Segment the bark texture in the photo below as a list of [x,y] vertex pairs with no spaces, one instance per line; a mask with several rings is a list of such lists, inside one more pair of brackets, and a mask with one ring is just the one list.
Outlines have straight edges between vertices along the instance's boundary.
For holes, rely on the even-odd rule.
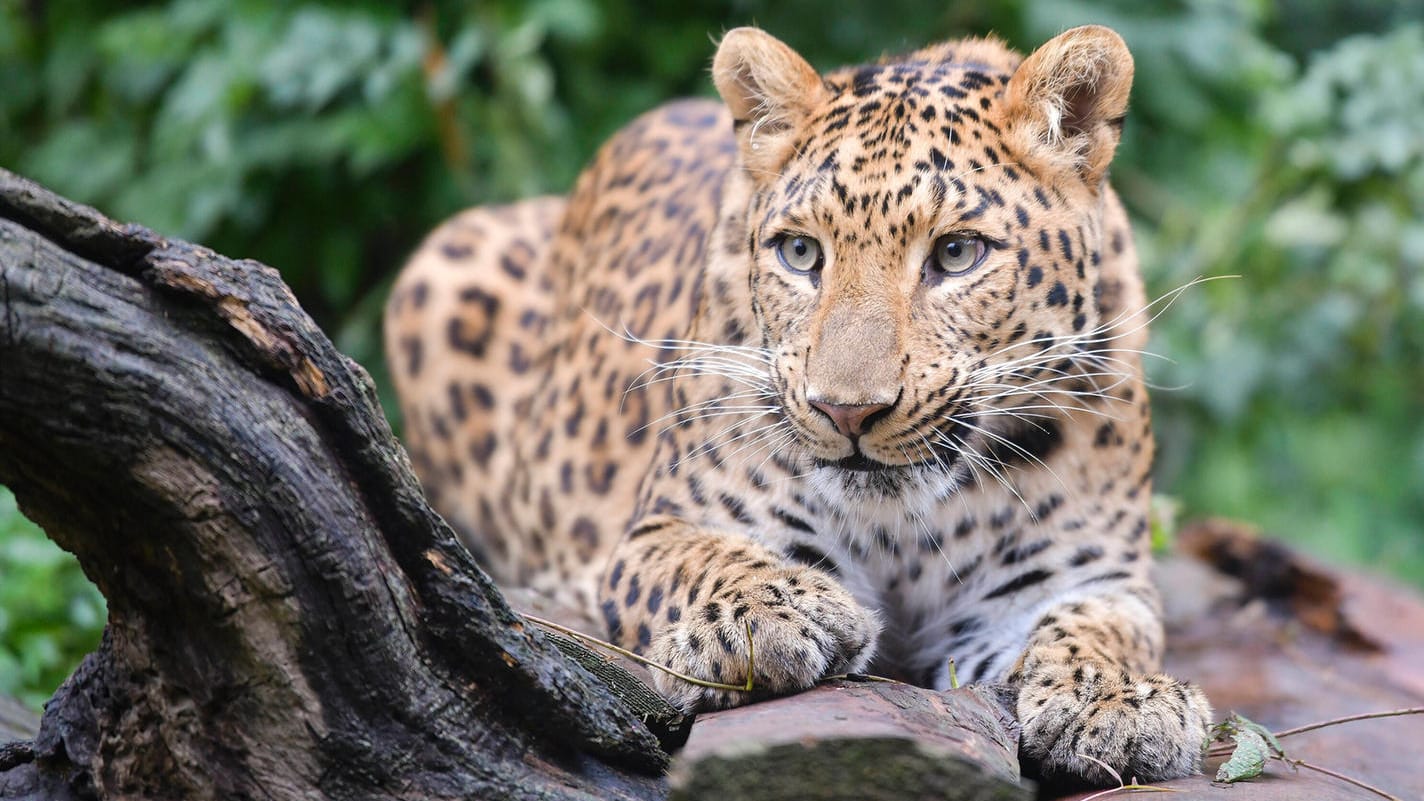
[[978,686],[938,693],[895,682],[833,681],[801,694],[700,717],[671,774],[673,801],[752,801],[856,799],[860,801],[1032,801],[1033,783],[1020,780],[1017,755],[1018,727],[1009,708],[1013,698],[996,688]]
[[0,798],[649,798],[661,796],[666,755],[638,716],[515,614],[428,504],[383,417],[367,374],[331,346],[272,269],[114,222],[11,174],[0,172],[0,482],[13,489],[23,510],[77,558],[108,600],[110,618],[102,643],[48,703],[36,738],[3,752]]

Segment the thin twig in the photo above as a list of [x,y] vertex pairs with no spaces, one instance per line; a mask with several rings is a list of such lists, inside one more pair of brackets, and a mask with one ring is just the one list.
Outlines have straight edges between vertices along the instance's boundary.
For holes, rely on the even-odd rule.
[[825,676],[817,682],[826,682],[839,680],[851,682],[868,683],[884,683],[907,684],[897,679],[869,674],[849,673],[844,673]]
[[1116,793],[1141,791],[1152,792],[1180,792],[1176,789],[1164,787],[1139,784],[1135,775],[1131,784],[1125,784],[1119,772],[1103,761],[1090,755],[1079,752],[1074,755],[1078,757],[1095,763],[1103,768],[1118,782],[1118,786],[1100,791],[1084,798],[1079,801],[1093,801]]
[[641,664],[661,671],[676,678],[698,686],[737,692],[750,692],[753,688],[751,637],[748,629],[749,654],[748,659],[748,675],[745,685],[731,685],[699,679],[684,674],[619,646],[528,613],[521,613],[523,617],[539,625],[612,651]]
[[1168,787],[1133,783],[1121,785],[1098,792],[1083,798],[1078,801],[1093,801],[1120,792],[1153,792],[1172,793],[1181,792],[1181,789]]
[[1390,801],[1401,801],[1400,798],[1381,789],[1373,786],[1365,782],[1327,768],[1298,759],[1279,757],[1273,757],[1294,766],[1305,768],[1319,772],[1368,791]]
[[1381,712],[1365,713],[1332,719],[1302,726],[1275,733],[1276,738],[1282,738],[1330,726],[1363,720],[1407,715],[1424,714],[1424,707],[1414,707]]
[[1100,766],[1110,774],[1114,780],[1118,781],[1118,788],[1111,788],[1115,790],[1123,788],[1125,784],[1119,772],[1111,766],[1102,760],[1087,754],[1081,753],[1074,754],[1082,759],[1090,761]]
[[745,622],[748,648],[748,658],[746,682],[743,691],[750,693],[753,689],[754,663],[754,648],[750,620]]

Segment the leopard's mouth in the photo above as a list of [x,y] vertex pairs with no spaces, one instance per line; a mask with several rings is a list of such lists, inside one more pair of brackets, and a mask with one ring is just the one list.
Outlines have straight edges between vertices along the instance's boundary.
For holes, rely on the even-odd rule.
[[934,446],[930,458],[920,461],[896,464],[881,461],[866,454],[856,442],[852,455],[834,459],[816,457],[816,466],[860,473],[869,473],[896,470],[913,470],[923,468],[931,468],[947,472],[955,467],[961,458],[961,451],[946,445]]
[[818,459],[818,466],[858,472],[872,472],[906,467],[906,465],[893,465],[878,461],[869,457],[857,449],[852,455],[835,460]]

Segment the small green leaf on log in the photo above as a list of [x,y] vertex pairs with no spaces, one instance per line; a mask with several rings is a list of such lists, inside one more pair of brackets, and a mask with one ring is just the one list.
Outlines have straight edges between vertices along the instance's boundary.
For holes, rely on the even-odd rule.
[[1266,761],[1270,755],[1270,745],[1264,737],[1252,728],[1240,728],[1231,735],[1236,745],[1231,757],[1219,767],[1216,777],[1217,782],[1232,783],[1252,779],[1261,775]]
[[1237,731],[1250,731],[1254,732],[1267,742],[1275,755],[1284,756],[1284,752],[1278,739],[1269,729],[1239,714],[1233,714],[1232,721]]

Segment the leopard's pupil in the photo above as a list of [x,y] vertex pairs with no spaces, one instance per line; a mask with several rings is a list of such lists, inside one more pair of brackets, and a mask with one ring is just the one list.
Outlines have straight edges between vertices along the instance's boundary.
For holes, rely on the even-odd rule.
[[962,244],[958,241],[952,241],[946,245],[947,250],[947,254],[950,259],[957,259],[962,254],[963,248]]

